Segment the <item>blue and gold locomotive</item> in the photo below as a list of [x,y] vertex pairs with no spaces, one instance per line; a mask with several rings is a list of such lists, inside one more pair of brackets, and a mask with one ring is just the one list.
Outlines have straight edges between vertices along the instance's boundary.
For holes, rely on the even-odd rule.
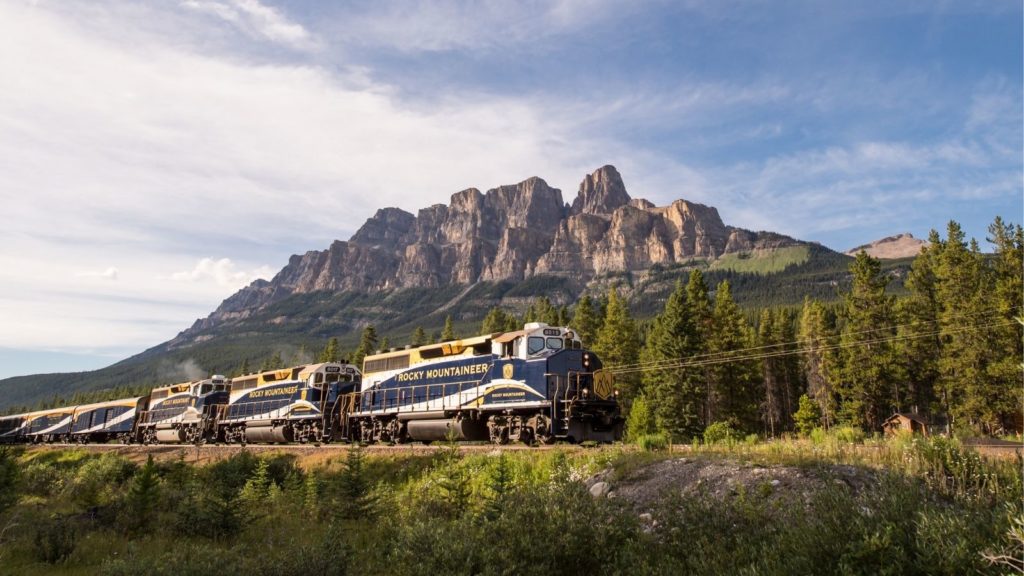
[[346,404],[346,429],[351,439],[369,442],[433,441],[448,438],[463,440],[488,440],[500,444],[512,441],[549,443],[556,440],[609,442],[621,438],[622,421],[616,391],[610,375],[602,371],[601,361],[594,353],[584,349],[576,333],[568,328],[530,322],[523,330],[487,335],[366,356],[360,390]]
[[339,400],[344,394],[352,391],[361,377],[356,367],[340,363],[322,363],[268,371],[231,379],[230,396],[217,419],[220,439],[228,443],[261,442],[265,443],[330,441],[337,438],[339,421]]
[[210,378],[154,388],[148,397],[145,407],[140,413],[137,429],[137,440],[145,444],[156,443],[192,443],[196,444],[217,439],[216,419],[220,412],[219,407],[227,404],[228,400],[229,381],[222,376],[216,375]]

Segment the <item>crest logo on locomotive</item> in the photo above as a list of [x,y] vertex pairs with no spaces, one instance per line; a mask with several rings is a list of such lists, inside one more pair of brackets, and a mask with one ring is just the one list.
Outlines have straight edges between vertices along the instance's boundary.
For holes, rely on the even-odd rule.
[[600,370],[594,373],[594,391],[601,399],[606,399],[614,393],[614,378],[612,374],[603,370]]
[[511,362],[504,364],[502,371],[503,377],[506,379],[512,379],[514,374],[514,369],[513,364]]

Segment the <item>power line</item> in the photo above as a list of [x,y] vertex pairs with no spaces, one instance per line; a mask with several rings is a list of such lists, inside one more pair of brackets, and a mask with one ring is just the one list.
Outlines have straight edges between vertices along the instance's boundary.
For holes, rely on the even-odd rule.
[[[711,359],[740,352],[763,350],[788,346],[795,346],[813,343],[815,339],[806,339],[782,343],[769,344],[726,351],[705,353],[688,357],[692,359]],[[847,335],[858,335],[871,334],[879,332],[888,332],[902,328],[937,324],[940,320],[929,320],[927,321],[919,321],[847,333]],[[657,361],[641,362],[616,366],[613,370],[625,370],[635,368],[657,368],[659,364],[666,363],[673,364],[679,359],[667,359]],[[944,320],[950,320],[965,319],[973,317],[991,314],[996,311],[995,308],[976,312],[953,315]]]
[[942,334],[953,334],[991,327],[1012,325],[1011,321],[1004,321],[986,324],[966,326],[959,329],[949,330],[939,330],[930,332],[904,335],[899,335],[860,341],[771,352],[738,356],[729,356],[734,353],[755,350],[759,348],[740,349],[719,354],[718,357],[696,360],[702,356],[696,356],[683,359],[674,359],[658,366],[633,365],[611,368],[607,370],[617,375],[652,370],[666,370],[691,367],[699,367],[739,361],[756,360],[815,352],[828,351],[880,343],[910,340],[935,336]]

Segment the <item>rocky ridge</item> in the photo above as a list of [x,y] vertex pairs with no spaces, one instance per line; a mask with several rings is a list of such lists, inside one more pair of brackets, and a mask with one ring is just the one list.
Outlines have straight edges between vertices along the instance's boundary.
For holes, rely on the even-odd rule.
[[870,256],[880,259],[896,259],[916,256],[920,253],[921,249],[929,244],[927,241],[914,238],[909,232],[884,238],[854,248],[844,253],[849,256],[854,256],[861,251],[865,251]]
[[292,295],[320,291],[367,291],[521,280],[537,275],[565,275],[585,283],[599,275],[616,272],[644,270],[658,264],[683,263],[697,259],[711,261],[731,253],[746,253],[804,244],[776,233],[750,231],[725,225],[715,208],[681,199],[661,208],[643,199],[630,198],[619,172],[609,164],[584,177],[572,205],[564,203],[561,192],[538,177],[481,192],[473,187],[453,194],[448,205],[438,204],[419,210],[416,216],[398,208],[381,208],[347,241],[335,241],[329,248],[294,256],[271,281],[258,280],[224,301],[210,317],[198,321],[189,331],[207,328],[229,319],[243,318],[260,308]]

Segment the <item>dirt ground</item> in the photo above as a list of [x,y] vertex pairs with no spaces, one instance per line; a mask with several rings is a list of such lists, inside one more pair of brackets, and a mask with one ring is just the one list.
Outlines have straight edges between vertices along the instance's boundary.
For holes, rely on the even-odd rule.
[[813,468],[804,468],[778,465],[766,466],[729,460],[684,457],[665,460],[646,466],[618,478],[612,469],[606,470],[588,479],[585,484],[593,496],[618,499],[628,503],[638,510],[650,510],[672,496],[688,496],[700,494],[722,500],[742,494],[755,494],[775,500],[806,501],[828,484],[845,485],[856,493],[877,481],[874,471],[843,465]]

